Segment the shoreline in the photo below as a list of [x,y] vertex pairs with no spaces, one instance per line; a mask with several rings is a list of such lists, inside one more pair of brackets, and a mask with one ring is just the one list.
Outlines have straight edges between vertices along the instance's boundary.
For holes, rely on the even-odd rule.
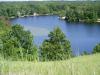
[[[20,16],[14,17],[16,16],[8,17],[11,19],[18,18],[29,17],[34,16],[32,17],[39,16],[47,16],[52,15],[52,16],[56,14],[34,14],[36,15],[32,14],[34,15],[26,15]],[[65,18],[67,17],[63,16],[62,17],[58,15],[58,19],[63,20],[67,19]],[[100,23],[100,19],[99,17],[95,23]],[[79,21],[82,22],[83,22],[83,21]],[[76,23],[76,22],[75,21],[75,23]],[[84,23],[85,23],[86,22],[84,22]]]
[[100,23],[100,18],[98,18],[96,22],[99,23]]
[[11,19],[16,18],[20,17],[18,18],[25,17],[36,16],[44,16],[55,15],[53,14],[37,14],[35,15],[28,15],[18,16],[14,17],[16,16],[8,17]]

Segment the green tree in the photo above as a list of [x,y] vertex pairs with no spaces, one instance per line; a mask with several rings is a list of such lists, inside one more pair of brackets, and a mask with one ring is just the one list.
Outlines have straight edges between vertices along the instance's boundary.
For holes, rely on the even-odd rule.
[[37,54],[34,53],[37,53],[37,49],[35,45],[34,46],[33,38],[32,34],[28,31],[25,31],[23,27],[19,25],[14,25],[13,27],[12,25],[11,31],[7,33],[3,36],[2,37],[3,45],[3,49],[4,57],[6,58],[7,57],[11,58],[15,60],[19,59],[24,60],[29,60],[30,61],[38,59],[37,58]]
[[93,52],[94,53],[100,53],[100,44],[98,44],[94,47]]
[[57,27],[58,28],[56,28],[51,32],[50,32],[49,36],[48,34],[49,39],[45,40],[44,41],[42,44],[41,48],[40,46],[41,52],[40,56],[41,54],[41,58],[43,61],[47,61],[45,60],[49,61],[53,60],[51,61],[57,60],[61,60],[65,59],[70,58],[72,54],[70,53],[72,53],[71,48],[70,42],[67,40],[63,32]]
[[66,20],[69,22],[79,22],[79,16],[78,12],[74,9],[70,9],[69,11],[65,11],[67,12],[66,16]]

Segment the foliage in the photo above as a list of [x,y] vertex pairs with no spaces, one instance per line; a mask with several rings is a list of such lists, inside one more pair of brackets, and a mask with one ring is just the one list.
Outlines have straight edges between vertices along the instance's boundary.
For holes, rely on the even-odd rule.
[[[30,61],[37,60],[38,58],[38,53],[36,45],[34,45],[33,38],[32,34],[28,31],[24,30],[24,28],[22,26],[18,25],[9,26],[7,22],[5,20],[1,20],[0,22],[1,28],[2,31],[6,31],[0,35],[0,54],[3,58],[4,56],[4,59],[13,60],[26,60]],[[66,38],[63,32],[58,28],[58,27],[53,30],[55,31],[50,32],[49,36],[48,34],[49,38],[48,40],[44,40],[44,41],[41,47],[40,54],[41,55],[40,60],[61,60],[66,59],[71,57],[71,48],[70,43]]]
[[94,53],[100,53],[100,44],[98,44],[94,47],[93,52]]
[[88,6],[83,9],[82,7],[79,8],[75,6],[74,5],[72,9],[70,6],[70,10],[66,11],[67,12],[66,15],[66,20],[69,22],[81,22],[92,23],[96,22],[98,18],[97,11],[94,10],[94,8],[92,8],[92,6],[88,8]]
[[4,34],[4,33],[9,31],[11,27],[11,26],[7,18],[2,16],[0,16],[0,35]]
[[70,43],[66,38],[63,32],[57,27],[58,28],[56,28],[51,32],[50,33],[48,36],[50,38],[46,40],[45,39],[40,49],[41,50],[41,54],[39,55],[41,55],[41,59],[45,61],[48,60],[61,60],[66,59],[71,57],[71,48]]
[[13,60],[29,60],[30,61],[38,59],[37,58],[37,54],[36,56],[37,50],[37,49],[35,45],[33,43],[33,37],[29,31],[25,31],[20,25],[16,25],[12,26],[11,30],[2,36],[1,39],[3,43],[3,49],[1,51],[2,55],[4,55],[4,58],[8,59],[11,58]]
[[80,22],[80,21],[89,23],[93,23],[97,21],[97,18],[100,18],[100,2],[98,1],[78,1],[74,2],[72,1],[70,2],[5,2],[7,3],[1,2],[0,5],[0,16],[16,17],[31,15],[33,15],[33,13],[42,14],[42,15],[45,14],[56,14],[60,16],[66,16],[67,21],[70,22]]
[[67,21],[70,22],[79,22],[79,17],[78,13],[74,10],[69,10],[71,11],[67,11],[66,18]]

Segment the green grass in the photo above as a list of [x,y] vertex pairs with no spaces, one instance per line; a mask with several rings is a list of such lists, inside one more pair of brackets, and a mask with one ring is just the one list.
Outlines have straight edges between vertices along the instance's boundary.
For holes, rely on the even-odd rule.
[[94,55],[89,55],[76,57],[69,60],[61,61],[56,61],[52,62],[54,61],[46,62],[35,62],[19,61],[9,61],[1,60],[0,63],[0,75],[100,75],[100,54],[96,54]]

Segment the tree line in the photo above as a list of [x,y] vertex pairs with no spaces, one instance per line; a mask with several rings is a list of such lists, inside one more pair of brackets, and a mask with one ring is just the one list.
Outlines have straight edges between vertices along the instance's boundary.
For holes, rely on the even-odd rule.
[[13,17],[23,16],[28,15],[33,15],[33,13],[44,14],[50,14],[48,15],[52,14],[61,16],[65,16],[66,17],[66,21],[71,22],[83,22],[92,23],[96,22],[99,17],[100,19],[100,2],[98,1],[80,1],[72,2],[74,1],[70,2],[71,1],[67,2],[69,1],[65,2],[67,1],[62,2],[64,1],[60,2],[0,2],[0,16]]
[[[0,20],[0,56],[3,56],[1,57],[7,60],[21,60],[25,61],[23,60],[32,61],[48,61],[63,60],[68,59],[73,57],[73,53],[72,53],[70,41],[66,38],[65,34],[63,33],[59,27],[53,28],[55,29],[48,34],[48,39],[45,39],[42,44],[39,48],[34,44],[34,40],[33,35],[29,32],[31,31],[26,31],[22,26],[18,25],[11,25],[6,19],[1,17]],[[100,53],[100,44],[99,44],[93,49],[93,53]]]

